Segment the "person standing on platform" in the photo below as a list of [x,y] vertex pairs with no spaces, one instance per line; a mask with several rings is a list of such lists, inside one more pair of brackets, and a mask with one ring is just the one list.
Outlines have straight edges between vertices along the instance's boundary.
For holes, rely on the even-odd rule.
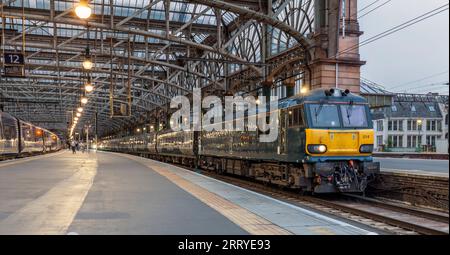
[[71,147],[73,154],[76,154],[76,145],[75,141],[72,141],[70,145],[71,145]]

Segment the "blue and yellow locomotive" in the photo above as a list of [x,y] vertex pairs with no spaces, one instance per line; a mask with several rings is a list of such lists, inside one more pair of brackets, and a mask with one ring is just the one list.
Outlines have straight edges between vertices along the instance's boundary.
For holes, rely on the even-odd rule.
[[243,176],[270,183],[316,193],[357,192],[363,192],[369,183],[380,172],[380,165],[372,160],[374,134],[369,106],[365,99],[348,91],[332,89],[330,90],[315,90],[303,95],[281,100],[277,112],[278,137],[275,141],[267,143],[259,143],[260,131],[229,131],[175,132],[168,130],[105,140],[99,146],[105,150],[138,154],[166,162],[196,166],[206,170]]

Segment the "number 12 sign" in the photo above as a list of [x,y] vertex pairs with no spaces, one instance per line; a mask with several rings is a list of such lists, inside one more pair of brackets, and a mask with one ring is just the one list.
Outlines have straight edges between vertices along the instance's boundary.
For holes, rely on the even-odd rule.
[[21,53],[5,53],[4,56],[4,76],[9,77],[24,77],[25,75],[25,70],[24,65],[25,67],[24,55]]

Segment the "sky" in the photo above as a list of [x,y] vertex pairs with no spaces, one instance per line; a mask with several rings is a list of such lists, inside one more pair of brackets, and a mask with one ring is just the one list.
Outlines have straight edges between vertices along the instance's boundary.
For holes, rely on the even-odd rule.
[[[438,85],[449,81],[449,10],[379,40],[364,46],[360,48],[361,58],[368,63],[362,67],[362,77],[381,85],[387,89],[394,92],[421,93],[434,92],[449,95],[449,87]],[[375,7],[388,1],[387,4],[359,19],[360,26],[365,35],[361,36],[361,41],[376,35],[436,8],[449,3],[449,1],[439,0],[390,0],[380,0],[371,7],[361,12],[360,16]],[[358,0],[359,10],[376,0]]]

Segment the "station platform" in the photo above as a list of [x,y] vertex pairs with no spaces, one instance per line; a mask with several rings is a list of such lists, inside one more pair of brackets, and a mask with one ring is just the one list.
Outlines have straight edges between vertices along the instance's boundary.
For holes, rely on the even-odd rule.
[[66,150],[58,153],[11,161],[0,162],[0,234],[53,234],[57,235],[74,234],[85,235],[98,234],[201,235],[362,235],[375,234],[361,226],[357,226],[247,190],[177,167],[143,158],[121,154],[98,152],[72,154]]
[[448,179],[449,173],[449,160],[427,159],[422,159],[400,158],[374,158],[374,162],[380,162],[382,172],[386,172],[406,174],[420,175],[424,176],[447,177]]

